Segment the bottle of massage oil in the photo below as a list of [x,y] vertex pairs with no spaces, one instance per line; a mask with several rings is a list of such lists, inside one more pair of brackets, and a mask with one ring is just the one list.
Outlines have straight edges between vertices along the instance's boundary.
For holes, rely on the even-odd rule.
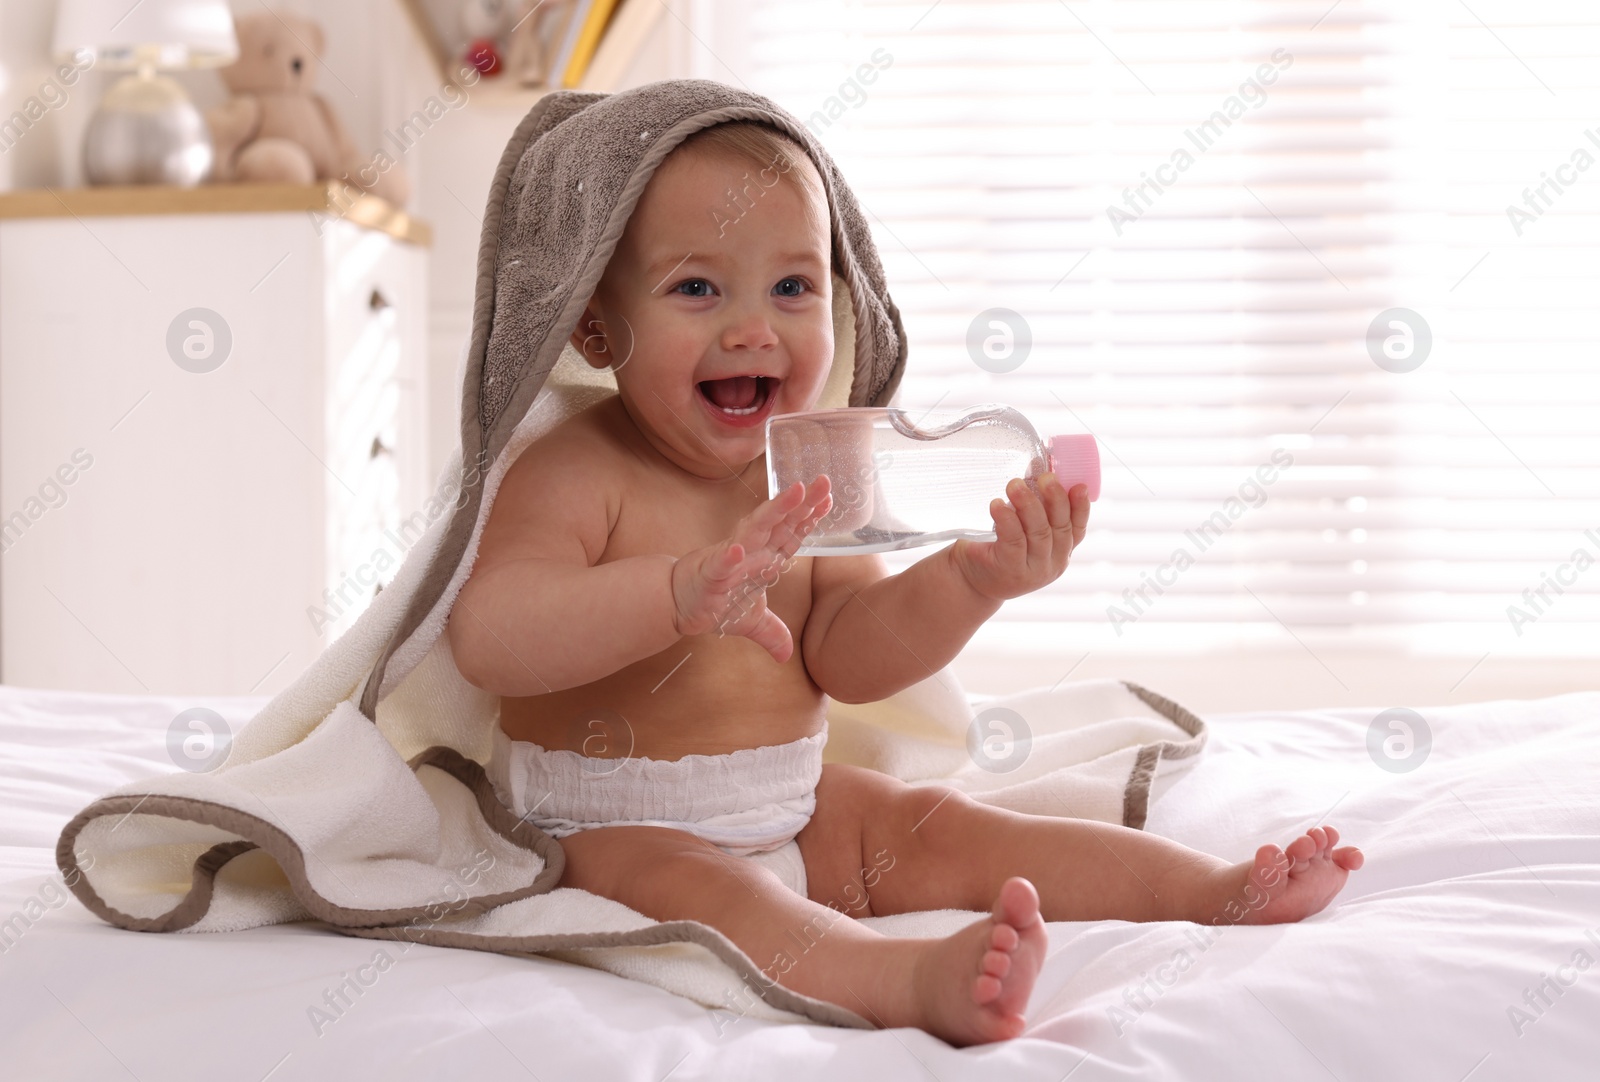
[[965,537],[975,540],[996,539],[988,509],[990,499],[1004,498],[1006,481],[1019,476],[1037,493],[1037,476],[1052,469],[1067,489],[1084,482],[1093,501],[1101,489],[1098,451],[1092,435],[1057,435],[1045,444],[1021,412],[1001,404],[983,404],[958,412],[911,411],[892,407],[858,407],[816,410],[773,416],[766,421],[767,467],[769,497],[798,481],[809,483],[820,473],[830,477],[833,507],[799,547],[798,555],[849,555],[911,548]]

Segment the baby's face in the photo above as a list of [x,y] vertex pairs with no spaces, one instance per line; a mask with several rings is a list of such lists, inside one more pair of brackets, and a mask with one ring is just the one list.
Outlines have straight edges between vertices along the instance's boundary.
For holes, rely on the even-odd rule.
[[[810,161],[782,161],[764,171],[737,158],[696,148],[668,156],[649,181],[572,340],[593,366],[613,368],[624,405],[640,432],[670,461],[707,481],[733,481],[736,470],[763,455],[766,418],[815,407],[826,379],[833,355],[830,289],[830,220],[825,203],[810,196],[794,174]],[[599,351],[597,334],[605,335],[605,352]]]

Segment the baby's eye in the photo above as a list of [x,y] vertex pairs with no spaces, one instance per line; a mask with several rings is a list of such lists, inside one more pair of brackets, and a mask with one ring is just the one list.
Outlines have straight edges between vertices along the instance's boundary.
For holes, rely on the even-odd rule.
[[700,278],[692,278],[679,283],[673,288],[673,292],[682,292],[687,296],[699,298],[712,295],[710,283]]
[[788,277],[778,282],[774,289],[779,295],[787,297],[796,297],[809,288],[809,284],[803,279],[796,277]]

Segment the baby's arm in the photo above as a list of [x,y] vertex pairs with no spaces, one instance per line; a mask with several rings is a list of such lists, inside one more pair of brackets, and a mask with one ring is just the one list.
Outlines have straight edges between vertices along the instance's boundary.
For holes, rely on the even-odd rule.
[[504,696],[538,695],[590,683],[669,647],[681,637],[716,630],[748,636],[783,661],[792,647],[787,629],[759,598],[753,606],[735,611],[727,596],[758,567],[793,552],[798,539],[783,552],[780,542],[817,515],[815,504],[826,499],[826,482],[808,489],[798,485],[742,519],[732,539],[683,555],[642,555],[598,563],[615,517],[616,488],[598,482],[593,461],[579,449],[541,440],[528,448],[507,473],[484,529],[474,569],[452,609],[447,631],[458,670],[473,685]]
[[880,557],[819,557],[813,564],[813,610],[801,639],[808,672],[824,693],[841,702],[858,703],[881,700],[929,676],[950,662],[976,631],[1007,599],[1036,590],[1059,577],[1086,529],[1089,508],[1086,487],[1076,485],[1070,497],[1051,473],[1039,478],[1042,500],[1018,480],[1008,486],[1011,504],[997,499],[989,506],[998,539],[989,543],[962,539],[891,577]]
[[542,694],[591,682],[668,646],[675,640],[670,583],[671,555],[642,555],[594,565],[604,550],[616,500],[615,487],[597,483],[594,451],[554,434],[529,446],[506,473],[484,528],[472,572],[452,608],[447,628],[455,663],[469,683],[500,695],[519,696]]

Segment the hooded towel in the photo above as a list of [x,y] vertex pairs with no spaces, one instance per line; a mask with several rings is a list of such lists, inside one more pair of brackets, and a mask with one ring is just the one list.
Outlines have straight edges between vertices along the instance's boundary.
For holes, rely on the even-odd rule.
[[[822,178],[831,217],[836,355],[821,405],[885,406],[900,382],[907,356],[905,334],[860,207],[829,156],[795,117],[761,96],[709,81],[672,79],[613,94],[556,90],[540,99],[518,126],[498,163],[484,214],[471,336],[463,366],[460,441],[425,511],[428,526],[390,582],[352,626],[240,730],[220,768],[125,784],[86,806],[62,830],[56,856],[65,880],[88,909],[122,929],[161,932],[227,931],[311,919],[343,934],[512,953],[544,953],[656,984],[712,1007],[736,1005],[743,1015],[872,1028],[851,1010],[783,988],[716,929],[694,921],[657,922],[606,898],[559,885],[564,860],[558,843],[502,806],[484,768],[495,748],[499,699],[464,681],[443,633],[451,607],[472,568],[478,539],[503,474],[534,438],[615,390],[614,381],[562,352],[649,178],[667,155],[693,132],[729,120],[764,121],[803,146]],[[1142,688],[1113,681],[1083,682],[991,700],[1027,720],[1031,751],[1014,775],[976,769],[967,742],[980,732],[971,705],[948,667],[880,704],[829,704],[826,761],[868,765],[915,783],[944,783],[999,806],[1034,813],[1090,817],[1142,827],[1156,764],[1200,750],[1205,726],[1193,713]],[[947,934],[975,916],[957,913],[955,924],[900,923],[895,934]]]

